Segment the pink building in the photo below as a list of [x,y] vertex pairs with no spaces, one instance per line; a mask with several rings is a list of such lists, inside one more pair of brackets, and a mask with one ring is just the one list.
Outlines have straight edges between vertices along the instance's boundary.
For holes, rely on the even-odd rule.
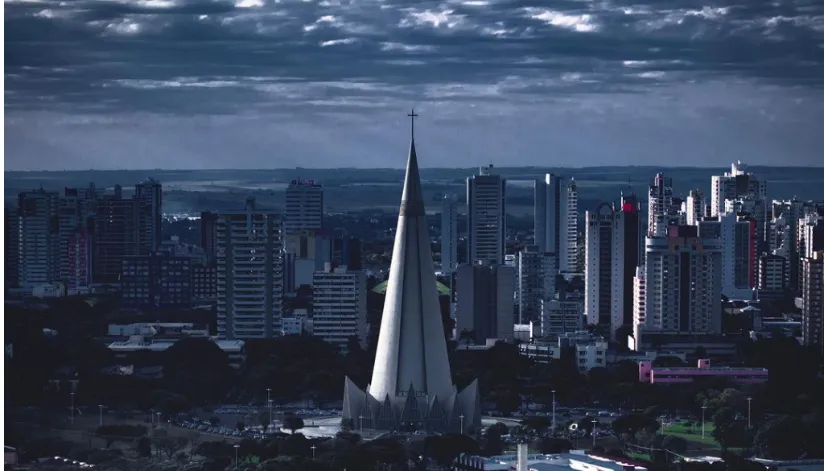
[[710,359],[699,359],[696,367],[675,367],[655,368],[650,361],[639,361],[639,381],[655,384],[678,383],[689,383],[698,378],[724,378],[735,382],[753,384],[765,383],[768,378],[768,370],[764,368],[726,367],[712,367]]

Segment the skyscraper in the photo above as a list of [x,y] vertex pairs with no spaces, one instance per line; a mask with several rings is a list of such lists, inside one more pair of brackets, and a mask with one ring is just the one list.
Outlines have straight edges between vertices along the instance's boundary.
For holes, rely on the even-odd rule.
[[468,331],[472,333],[477,344],[482,344],[488,339],[513,340],[514,320],[515,271],[512,267],[480,262],[474,265],[464,264],[458,265],[456,280],[456,332]]
[[286,234],[302,230],[313,231],[320,231],[323,227],[324,195],[322,185],[312,180],[304,180],[298,179],[292,181],[286,190],[283,228]]
[[247,198],[245,211],[220,214],[217,223],[217,258],[218,302],[217,307],[218,333],[220,337],[232,339],[269,338],[280,334],[280,320],[282,316],[283,278],[281,219],[279,215],[256,209],[254,198]]
[[807,257],[803,257],[801,261],[802,273],[802,285],[801,289],[802,295],[802,344],[808,346],[814,346],[819,353],[824,353],[824,251],[813,252]]
[[643,316],[636,327],[636,342],[640,343],[642,337],[649,333],[682,335],[689,334],[721,334],[721,255],[722,245],[720,239],[699,237],[697,226],[671,226],[666,237],[646,237],[646,256],[644,274],[636,279],[643,283],[636,286],[644,291]]
[[690,190],[686,202],[686,225],[697,225],[698,221],[704,218],[706,212],[705,209],[705,202],[703,194],[700,190]]
[[652,182],[649,187],[648,212],[648,232],[650,236],[657,237],[665,236],[668,227],[671,222],[670,218],[674,216],[676,212],[673,207],[672,179],[664,176],[659,173],[654,177]]
[[703,238],[715,238],[720,239],[721,253],[721,292],[731,299],[752,299],[753,294],[752,290],[756,287],[757,269],[757,250],[756,227],[755,221],[749,216],[744,214],[739,216],[733,213],[727,213],[717,217],[711,217],[698,223],[699,235]]
[[533,245],[524,247],[518,254],[518,270],[517,283],[518,303],[520,307],[518,323],[523,324],[531,322],[539,322],[541,318],[541,305],[543,299],[553,299],[555,295],[557,268],[557,259],[554,253],[541,252],[538,247]]
[[534,241],[539,250],[556,254],[558,260],[557,269],[562,273],[577,273],[579,269],[577,261],[578,213],[578,200],[577,185],[573,179],[567,180],[556,175],[546,174],[544,182],[538,179],[535,183]]
[[453,272],[457,266],[458,262],[457,241],[457,208],[455,200],[451,195],[445,195],[442,202],[441,223],[441,271],[445,274]]
[[218,214],[210,211],[203,211],[200,216],[201,246],[204,250],[207,260],[207,264],[211,264],[215,263],[217,256],[217,235],[216,230],[217,226]]
[[725,201],[749,197],[756,199],[766,199],[766,183],[758,180],[754,175],[746,171],[746,166],[739,161],[731,164],[731,172],[726,172],[720,176],[712,176],[711,182],[712,186],[711,201],[711,216],[717,216],[725,211]]
[[4,225],[4,284],[6,288],[18,288],[19,280],[20,234],[20,213],[19,208],[4,207],[4,214],[5,218]]
[[410,148],[388,283],[372,379],[366,391],[360,389],[347,376],[344,387],[343,420],[352,427],[386,430],[406,430],[467,431],[480,427],[480,406],[477,380],[459,393],[452,381],[437,291],[416,153],[413,138]]
[[148,179],[135,185],[135,192],[133,196],[134,205],[133,234],[133,241],[129,255],[149,255],[160,248],[162,240],[162,185],[152,178]]
[[504,260],[506,236],[506,181],[499,175],[494,175],[492,165],[478,169],[480,174],[467,178],[467,263],[473,264],[478,261],[485,261],[489,263],[502,264]]
[[19,210],[20,243],[19,258],[19,283],[21,287],[30,288],[59,281],[60,255],[60,237],[59,230],[58,193],[40,189],[21,193],[18,198]]

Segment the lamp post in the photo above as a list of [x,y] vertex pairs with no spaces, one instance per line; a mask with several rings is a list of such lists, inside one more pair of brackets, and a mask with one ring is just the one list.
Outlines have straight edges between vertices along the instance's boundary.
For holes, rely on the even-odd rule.
[[239,465],[239,450],[240,446],[239,444],[235,444],[234,446],[235,452],[235,469],[237,469]]
[[363,433],[363,415],[359,415],[359,424],[360,434],[362,437]]
[[75,403],[75,393],[71,391],[70,396],[71,405],[70,403],[71,410],[70,415],[70,422],[72,426],[74,425],[74,421]]
[[272,401],[270,396],[271,392],[271,388],[266,388],[267,394],[267,398],[268,416],[268,420],[267,433],[271,427],[272,423]]
[[551,427],[552,435],[555,436],[556,428],[556,392],[553,388],[552,393],[552,420]]
[[460,432],[462,436],[463,434],[463,427],[464,417],[466,417],[462,414],[459,416],[460,420]]
[[161,413],[162,412],[158,411],[156,413],[155,411],[156,417],[156,427],[159,428],[160,428],[161,424]]
[[706,438],[705,437],[705,412],[707,408],[706,404],[701,407],[702,411],[702,439]]
[[154,427],[155,425],[155,411],[152,407],[152,409],[150,409],[150,416],[151,426]]
[[99,409],[99,426],[103,427],[103,409],[107,406],[100,404],[98,405]]
[[748,425],[748,429],[751,429],[751,409],[752,397],[747,397],[748,408],[747,421]]
[[312,459],[315,460],[315,454],[316,446],[313,444],[311,448],[312,452]]

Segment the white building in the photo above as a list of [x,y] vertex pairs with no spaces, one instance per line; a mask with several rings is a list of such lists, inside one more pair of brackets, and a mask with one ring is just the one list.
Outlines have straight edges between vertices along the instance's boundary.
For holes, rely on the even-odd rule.
[[26,288],[33,288],[37,286],[57,282],[60,276],[60,238],[58,220],[58,194],[41,189],[19,193],[19,286]]
[[556,175],[546,174],[544,181],[537,180],[535,184],[534,215],[534,241],[540,252],[548,252],[556,254],[558,262],[557,269],[562,273],[577,273],[579,269],[577,261],[578,213],[578,198],[577,185],[574,179],[566,180]]
[[567,347],[573,347],[575,354],[574,362],[581,373],[585,373],[594,367],[606,367],[607,361],[608,342],[604,339],[585,332],[568,333],[558,338],[557,341],[528,343],[520,344],[519,349],[521,354],[538,362],[545,363],[551,360],[561,359]]
[[706,212],[705,206],[706,206],[705,200],[701,190],[690,190],[690,191],[685,202],[686,220],[686,225],[697,225],[698,221],[702,220],[705,216]]
[[539,251],[538,246],[526,246],[519,252],[518,257],[517,295],[520,308],[518,324],[523,324],[541,319],[541,303],[543,299],[554,299],[556,288],[556,274],[558,273],[555,254]]
[[[686,334],[694,333],[707,334],[721,334],[721,270],[722,244],[719,238],[698,238],[695,226],[671,227],[669,237],[646,237],[646,259],[644,285],[646,298],[644,304],[645,314],[634,329],[642,335],[647,332]],[[640,346],[640,337],[636,334],[635,342]]]
[[463,264],[459,265],[456,274],[456,331],[459,335],[464,330],[474,333],[475,343],[480,344],[491,338],[512,341],[515,321],[514,315],[515,273],[514,268],[502,265],[486,264],[482,262],[474,265]]
[[541,302],[541,337],[553,340],[568,333],[577,332],[583,330],[585,322],[584,319],[583,304],[578,301],[563,301],[555,299],[543,299]]
[[[128,359],[129,355],[139,352],[163,353],[184,337],[176,338],[153,339],[145,337],[141,335],[133,335],[127,340],[111,342],[108,346],[109,350],[114,354],[115,358],[122,360]],[[234,368],[239,369],[245,360],[246,355],[245,346],[245,342],[241,340],[225,340],[211,339],[228,356],[230,365]]]
[[488,167],[481,167],[478,175],[467,178],[467,263],[472,264],[479,261],[498,264],[503,263],[505,252],[506,224],[506,181],[499,175],[492,175],[492,165]]
[[284,232],[288,233],[299,230],[317,231],[323,228],[323,213],[324,209],[323,186],[313,180],[293,180],[286,190],[286,196],[283,226]]
[[281,334],[285,336],[288,335],[302,335],[304,331],[305,318],[297,317],[283,317],[281,320]]
[[737,215],[733,213],[726,213],[709,220],[698,222],[699,236],[703,238],[718,238],[722,249],[721,262],[721,277],[722,293],[730,299],[739,299],[748,300],[752,299],[752,292],[757,284],[757,269],[758,265],[757,252],[756,223],[753,218],[746,215]]
[[646,321],[646,266],[641,266],[637,268],[635,277],[633,279],[633,338],[628,341],[632,343],[628,347],[633,350],[638,350],[640,346],[641,327],[645,325]]
[[720,176],[712,176],[711,211],[711,216],[716,216],[725,212],[725,201],[748,197],[756,199],[766,199],[766,183],[758,180],[751,174],[746,171],[746,166],[739,161],[731,164],[731,172],[726,172]]
[[365,345],[367,330],[366,314],[367,310],[366,273],[359,271],[348,271],[346,265],[332,269],[331,264],[327,264],[324,270],[315,273],[313,279],[313,335],[330,343],[345,351],[350,337],[356,337],[362,345]]
[[676,212],[673,206],[672,179],[664,176],[659,173],[654,178],[649,187],[648,212],[648,227],[649,235],[656,236],[661,236],[665,235],[672,218]]
[[248,198],[244,212],[220,214],[217,221],[217,306],[218,334],[221,338],[234,339],[269,338],[280,335],[283,304],[283,264],[280,216],[256,209],[254,198]]
[[442,203],[441,222],[441,272],[444,274],[452,273],[458,265],[458,255],[457,251],[458,241],[457,223],[458,215],[456,203],[455,199],[450,195],[445,195]]

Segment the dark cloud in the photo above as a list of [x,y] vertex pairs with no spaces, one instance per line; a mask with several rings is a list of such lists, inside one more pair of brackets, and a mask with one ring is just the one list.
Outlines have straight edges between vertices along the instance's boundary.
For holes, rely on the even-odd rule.
[[[397,110],[414,105],[426,109],[438,156],[430,164],[464,166],[477,160],[540,164],[550,149],[570,164],[671,163],[690,157],[699,166],[740,158],[766,163],[818,164],[816,151],[824,146],[818,127],[824,115],[824,3],[818,0],[774,1],[753,0],[719,1],[704,6],[685,0],[635,2],[631,0],[455,0],[442,2],[306,0],[139,0],[101,1],[5,0],[6,168],[98,166],[261,167],[288,165],[333,166],[345,157],[348,166],[379,165],[398,145],[403,115]],[[766,142],[757,144],[748,134],[760,129]],[[194,145],[208,133],[209,146]],[[138,148],[149,156],[137,159]]]

